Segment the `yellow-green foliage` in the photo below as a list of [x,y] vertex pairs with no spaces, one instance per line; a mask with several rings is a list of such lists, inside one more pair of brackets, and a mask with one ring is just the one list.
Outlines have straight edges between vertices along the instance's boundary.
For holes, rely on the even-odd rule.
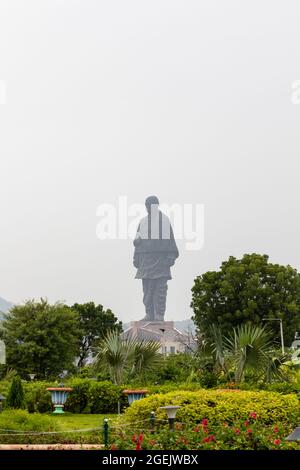
[[135,402],[126,410],[125,419],[131,423],[149,418],[151,411],[155,412],[157,420],[166,419],[166,411],[158,409],[162,406],[173,405],[181,406],[177,413],[176,420],[180,422],[198,423],[205,418],[215,424],[227,422],[229,424],[236,420],[245,419],[254,411],[257,415],[257,419],[266,424],[281,423],[297,424],[299,416],[299,402],[296,396],[292,394],[284,395],[275,392],[259,391],[205,390],[193,391],[182,391],[172,392],[165,394],[155,394]]

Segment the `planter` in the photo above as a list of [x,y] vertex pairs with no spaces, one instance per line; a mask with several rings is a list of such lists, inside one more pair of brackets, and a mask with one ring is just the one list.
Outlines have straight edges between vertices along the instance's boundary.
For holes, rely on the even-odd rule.
[[148,390],[142,390],[131,389],[127,390],[124,390],[123,393],[124,394],[128,396],[128,401],[130,405],[135,401],[144,398],[148,392]]
[[72,391],[72,388],[58,387],[54,387],[56,388],[46,388],[48,389],[46,390],[51,392],[51,397],[54,408],[54,414],[60,414],[64,413],[63,409],[65,403],[67,399],[68,393]]

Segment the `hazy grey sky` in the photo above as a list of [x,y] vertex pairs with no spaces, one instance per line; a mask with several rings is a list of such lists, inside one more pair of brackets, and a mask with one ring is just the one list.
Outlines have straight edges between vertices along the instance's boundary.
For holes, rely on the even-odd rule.
[[150,194],[157,194],[163,203],[205,203],[205,245],[201,252],[187,252],[179,241],[180,257],[173,271],[173,280],[170,284],[166,319],[182,319],[190,316],[191,288],[196,275],[218,267],[229,255],[241,256],[245,252],[269,253],[271,261],[300,267],[299,232],[300,106],[291,104],[291,83],[300,78],[299,1],[233,0],[83,0],[0,0],[0,79],[6,82],[7,100],[0,108],[0,296],[18,303],[29,298],[48,297],[51,302],[60,299],[69,303],[93,300],[111,308],[124,321],[144,317],[141,283],[134,278],[132,241],[101,241],[96,238],[97,208],[101,203],[117,203],[119,195],[127,195],[130,203],[140,203]]

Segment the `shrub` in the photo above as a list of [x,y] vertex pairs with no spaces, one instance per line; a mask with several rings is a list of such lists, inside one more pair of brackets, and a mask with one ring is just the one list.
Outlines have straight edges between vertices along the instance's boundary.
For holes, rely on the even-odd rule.
[[74,413],[80,413],[89,412],[94,414],[111,413],[117,412],[118,408],[118,401],[120,401],[123,408],[126,402],[126,397],[122,394],[123,387],[115,385],[108,381],[98,382],[87,379],[75,379],[67,384],[73,389],[69,396],[65,405],[65,410]]
[[146,432],[135,432],[135,429],[121,429],[115,434],[113,443],[111,444],[110,449],[119,450],[123,449],[130,450],[136,450],[138,449],[149,450],[252,450],[297,449],[299,444],[288,442],[284,439],[291,430],[291,427],[281,425],[265,426],[257,419],[255,415],[251,415],[240,421],[235,421],[231,426],[226,423],[221,423],[218,425],[211,425],[210,421],[204,420],[200,425],[187,427],[177,423],[174,432],[169,431],[168,427],[154,431],[154,433]]
[[11,408],[19,409],[25,407],[25,397],[23,388],[21,380],[19,376],[15,376],[17,377],[14,377],[8,394],[7,401],[7,406]]
[[[196,383],[189,383],[191,384],[184,383],[180,383],[168,382],[170,383],[165,383],[161,385],[149,385],[151,386],[146,385],[143,387],[148,390],[150,394],[158,393],[163,394],[178,390],[190,391],[194,391],[199,390],[202,388],[200,384]],[[130,386],[129,386],[125,388],[135,388]]]
[[27,406],[28,411],[31,413],[37,412],[44,413],[48,412],[52,410],[52,405],[51,396],[47,388],[54,384],[48,384],[44,382],[33,382],[25,385],[25,395]]
[[68,396],[67,401],[65,405],[65,410],[74,413],[81,413],[90,411],[89,400],[89,395],[91,383],[91,380],[87,379],[74,379],[69,385],[73,390]]
[[123,387],[115,385],[107,381],[102,382],[95,382],[90,385],[89,392],[89,401],[90,409],[91,413],[97,414],[108,413],[113,413],[117,412],[118,406],[118,401],[125,403],[124,402],[125,398],[122,393]]
[[195,392],[181,391],[153,395],[135,402],[125,411],[125,419],[132,423],[149,418],[151,411],[155,411],[157,419],[166,420],[166,411],[158,409],[162,406],[173,405],[180,406],[176,418],[179,422],[196,424],[201,422],[205,418],[209,420],[212,424],[217,424],[221,422],[231,423],[239,419],[243,419],[252,412],[256,412],[262,424],[271,424],[279,422],[296,425],[299,417],[299,403],[296,395],[283,395],[273,392],[261,391],[257,392],[234,390],[200,390]]
[[211,388],[216,387],[218,383],[218,379],[217,375],[213,372],[208,370],[203,370],[201,373],[199,381],[202,387],[205,388]]
[[24,431],[41,432],[58,431],[60,427],[57,421],[51,417],[45,415],[37,414],[30,414],[24,410],[4,410],[0,415],[0,428],[4,430],[14,430],[22,432]]

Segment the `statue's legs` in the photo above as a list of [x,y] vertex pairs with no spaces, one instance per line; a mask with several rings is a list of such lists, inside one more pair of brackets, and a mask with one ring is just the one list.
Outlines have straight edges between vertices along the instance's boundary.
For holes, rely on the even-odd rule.
[[164,318],[166,307],[167,290],[168,288],[167,284],[168,280],[167,278],[160,278],[155,280],[155,286],[153,292],[153,293],[154,317],[155,321],[164,321]]
[[155,280],[151,279],[144,279],[142,280],[143,286],[143,294],[144,292],[143,302],[145,306],[146,314],[146,318],[145,316],[144,320],[149,321],[154,321],[155,314],[154,307],[153,296],[155,285]]

